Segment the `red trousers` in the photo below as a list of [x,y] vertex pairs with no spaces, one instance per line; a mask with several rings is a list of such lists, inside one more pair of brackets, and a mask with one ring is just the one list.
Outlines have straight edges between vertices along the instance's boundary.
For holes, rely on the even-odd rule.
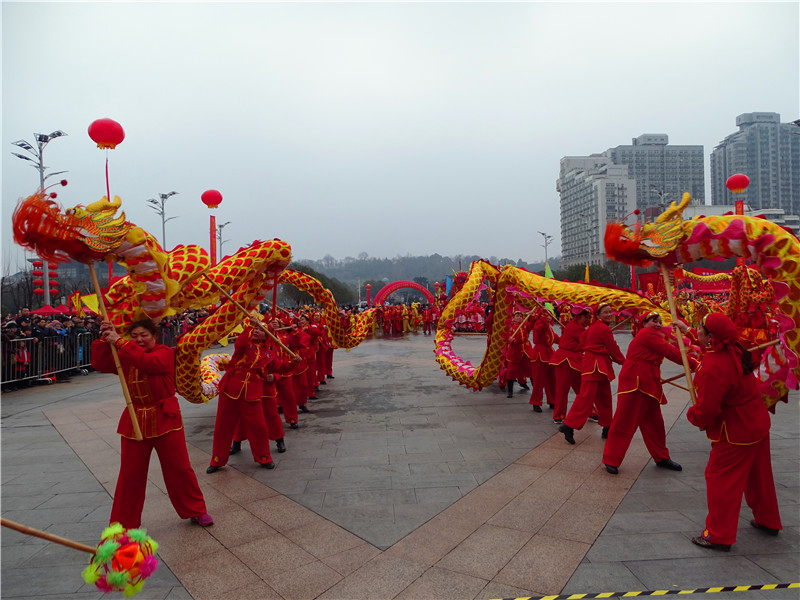
[[[280,416],[277,409],[277,397],[270,397],[264,396],[261,401],[262,409],[268,433],[268,439],[275,441],[284,437],[284,432]],[[233,439],[240,442],[248,438],[241,417],[237,423]]]
[[597,408],[598,423],[605,428],[611,425],[612,417],[612,399],[610,382],[606,380],[592,380],[582,379],[579,392],[574,401],[563,423],[572,429],[581,430],[591,413],[593,406]]
[[334,348],[326,348],[325,356],[326,354],[325,363],[325,375],[332,375],[332,368],[333,362]]
[[562,419],[566,418],[567,410],[569,389],[571,388],[575,391],[576,395],[580,393],[581,387],[581,375],[579,370],[572,369],[566,360],[558,365],[553,366],[553,370],[555,377],[555,403],[553,417],[555,419]]
[[296,406],[306,406],[308,398],[308,382],[307,371],[300,374],[292,375],[292,381],[294,392]]
[[541,406],[542,404],[543,395],[546,394],[548,404],[555,404],[555,387],[554,370],[549,363],[540,360],[536,360],[531,362],[532,369],[531,384],[532,389],[529,404]]
[[278,402],[282,409],[284,419],[286,423],[298,423],[298,412],[292,376],[281,376],[276,383],[278,395]]
[[603,455],[603,464],[619,467],[625,456],[637,428],[641,430],[645,444],[652,458],[656,462],[670,458],[669,451],[666,445],[666,433],[661,408],[656,399],[637,390],[617,395],[617,404],[606,442]]
[[246,437],[249,441],[252,454],[255,461],[260,464],[271,462],[268,440],[268,435],[261,401],[247,401],[243,399],[234,399],[224,393],[220,393],[214,431],[212,450],[211,466],[219,467],[227,464],[230,454],[230,449],[238,421],[241,419]]
[[146,438],[141,441],[121,437],[121,463],[111,511],[110,523],[119,522],[127,529],[141,527],[141,517],[144,504],[150,458],[154,448],[158,456],[168,495],[179,517],[183,519],[200,516],[207,512],[204,498],[189,460],[184,431],[179,429],[154,438]]
[[752,510],[756,523],[774,529],[782,529],[771,464],[769,436],[757,443],[750,445],[735,445],[724,442],[712,442],[711,451],[705,471],[708,511],[704,536],[714,543],[727,544],[735,544],[742,497]]
[[326,357],[327,353],[325,348],[321,348],[317,353],[316,358],[316,378],[318,383],[325,381],[326,369]]

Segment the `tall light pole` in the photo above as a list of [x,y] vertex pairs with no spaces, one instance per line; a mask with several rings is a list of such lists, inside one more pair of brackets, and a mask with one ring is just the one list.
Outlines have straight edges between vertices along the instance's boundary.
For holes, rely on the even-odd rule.
[[162,225],[162,249],[167,250],[165,231],[165,223],[178,217],[166,218],[165,205],[167,200],[174,195],[178,194],[178,192],[173,191],[168,193],[159,193],[159,199],[148,199],[147,201],[152,209],[161,217]]
[[[36,144],[36,149],[28,142],[24,140],[12,141],[12,145],[19,147],[34,156],[35,160],[27,156],[12,152],[13,155],[24,160],[30,161],[39,172],[40,182],[39,191],[44,192],[45,186],[45,181],[51,177],[67,172],[65,171],[52,173],[45,176],[46,167],[43,162],[43,150],[52,139],[68,135],[59,129],[49,134],[44,134],[34,133]],[[43,260],[43,286],[45,302],[49,304],[50,298],[50,284],[49,265],[48,261]]]
[[229,240],[223,240],[223,236],[222,232],[223,228],[232,223],[229,221],[222,224],[217,225],[217,236],[219,256],[221,257],[223,256],[222,249],[224,242]]
[[544,244],[542,244],[543,249],[544,247],[545,255],[545,262],[547,265],[548,259],[547,247],[553,238],[553,236],[548,234],[544,232],[538,231],[538,233],[542,235],[544,239]]

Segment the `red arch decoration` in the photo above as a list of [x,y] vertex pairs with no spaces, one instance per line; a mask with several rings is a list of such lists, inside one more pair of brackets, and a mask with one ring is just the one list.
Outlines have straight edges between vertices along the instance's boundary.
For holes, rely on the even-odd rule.
[[400,289],[407,288],[412,288],[422,293],[425,297],[429,305],[434,306],[435,304],[435,299],[432,293],[423,286],[413,281],[403,281],[401,280],[388,284],[380,289],[377,293],[373,302],[373,306],[379,307],[383,305],[388,296]]

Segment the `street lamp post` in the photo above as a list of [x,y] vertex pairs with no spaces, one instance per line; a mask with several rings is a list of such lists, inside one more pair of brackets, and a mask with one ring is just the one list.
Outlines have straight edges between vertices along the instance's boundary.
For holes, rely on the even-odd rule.
[[[35,160],[27,156],[13,152],[11,153],[17,157],[24,160],[30,161],[39,172],[40,182],[39,191],[44,193],[45,185],[45,181],[51,177],[67,172],[62,171],[49,174],[45,176],[46,167],[43,162],[43,150],[52,139],[68,135],[59,129],[49,134],[44,134],[34,133],[36,144],[36,149],[28,142],[24,140],[12,141],[12,145],[19,147],[34,156]],[[50,271],[48,261],[43,261],[43,286],[45,302],[49,302],[50,294]]]
[[553,238],[553,236],[548,234],[544,232],[538,231],[539,234],[543,236],[544,240],[544,244],[542,246],[545,252],[545,265],[548,261],[548,256],[547,249],[549,244]]
[[219,256],[221,257],[223,256],[222,249],[224,242],[229,240],[223,240],[222,230],[232,222],[229,221],[222,224],[217,225],[217,236]]
[[165,207],[166,201],[172,196],[177,194],[177,192],[173,191],[168,193],[159,193],[159,199],[148,199],[147,201],[152,209],[160,216],[162,223],[162,246],[164,250],[167,250],[165,231],[165,223],[178,217],[166,218]]

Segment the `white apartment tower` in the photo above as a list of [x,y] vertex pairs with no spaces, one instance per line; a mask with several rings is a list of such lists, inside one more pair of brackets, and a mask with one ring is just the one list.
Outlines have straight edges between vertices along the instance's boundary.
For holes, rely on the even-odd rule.
[[587,264],[601,265],[607,262],[603,240],[607,221],[621,220],[635,209],[637,204],[636,182],[628,176],[628,165],[613,165],[609,157],[602,155],[593,155],[588,157],[563,157],[560,162],[560,176],[557,182],[557,190],[560,194],[561,216],[561,266],[566,267],[578,264]]
[[[755,112],[738,115],[736,121],[739,131],[728,136],[710,154],[712,205],[733,205],[735,200],[742,200],[756,211],[768,209],[782,209],[788,215],[800,215],[800,121],[780,123],[780,114],[769,112]],[[749,177],[751,183],[745,191],[734,196],[726,187],[727,178],[736,173],[743,173]]]

